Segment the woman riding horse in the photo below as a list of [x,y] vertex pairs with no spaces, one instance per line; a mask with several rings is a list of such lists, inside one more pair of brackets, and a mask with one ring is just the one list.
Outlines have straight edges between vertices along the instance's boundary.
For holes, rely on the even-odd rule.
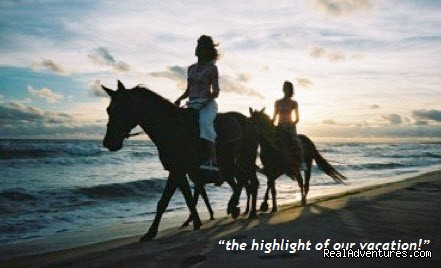
[[[284,81],[283,88],[284,96],[282,99],[275,101],[275,106],[274,113],[272,121],[275,123],[278,116],[277,130],[290,133],[291,137],[291,143],[286,145],[290,147],[294,150],[292,151],[297,157],[297,158],[301,164],[300,169],[305,171],[305,165],[303,159],[303,154],[302,147],[299,141],[297,133],[297,125],[300,119],[299,114],[298,103],[293,99],[294,93],[294,87],[292,83],[288,81]],[[295,119],[293,122],[292,116],[293,110],[295,113]]]
[[217,171],[217,163],[215,145],[216,134],[213,123],[216,117],[218,107],[215,100],[219,95],[220,90],[218,82],[218,70],[215,63],[219,56],[216,46],[219,45],[214,43],[212,37],[203,35],[198,40],[195,54],[198,58],[197,62],[189,67],[187,73],[187,87],[185,92],[175,101],[175,105],[180,106],[180,102],[184,99],[188,97],[187,106],[194,109],[199,110],[199,119],[200,137],[204,142],[210,154],[210,159],[203,162],[199,168]]
[[274,126],[270,117],[264,113],[264,109],[258,111],[250,108],[250,118],[253,123],[259,130],[261,138],[260,145],[260,158],[264,168],[260,171],[267,177],[267,189],[260,210],[265,212],[268,208],[269,191],[271,191],[273,205],[272,210],[273,212],[277,211],[275,180],[284,174],[292,179],[297,181],[301,192],[301,201],[302,205],[306,205],[307,196],[309,191],[309,184],[311,176],[313,159],[319,168],[338,183],[342,183],[347,178],[338,171],[320,154],[312,140],[305,135],[298,135],[299,140],[303,149],[303,156],[306,164],[305,177],[304,182],[300,173],[297,162],[290,153],[292,149],[286,146],[286,140],[290,139],[292,135],[283,135],[283,138],[278,137],[281,133],[277,131],[277,127]]

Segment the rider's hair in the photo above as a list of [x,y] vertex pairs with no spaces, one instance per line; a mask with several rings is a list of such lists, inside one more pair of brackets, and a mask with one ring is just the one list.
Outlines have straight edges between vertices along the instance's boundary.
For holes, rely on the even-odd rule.
[[286,96],[292,97],[294,94],[294,88],[293,84],[289,81],[285,81],[283,85],[283,90]]
[[216,47],[220,44],[216,43],[215,44],[211,36],[203,35],[201,35],[198,40],[198,43],[195,51],[195,55],[198,57],[202,56],[200,54],[201,48],[205,48],[209,50],[208,51],[207,58],[206,60],[210,61],[217,60],[219,57],[219,53]]

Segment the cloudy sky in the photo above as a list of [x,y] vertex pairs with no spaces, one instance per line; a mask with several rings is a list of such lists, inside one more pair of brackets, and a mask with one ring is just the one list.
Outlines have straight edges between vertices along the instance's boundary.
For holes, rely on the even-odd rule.
[[197,38],[202,34],[212,35],[223,54],[219,62],[221,95],[218,102],[221,111],[236,110],[246,114],[249,106],[256,108],[266,107],[272,113],[274,100],[282,96],[281,88],[284,80],[293,80],[300,107],[300,132],[315,138],[351,138],[375,140],[385,138],[428,139],[441,138],[441,2],[425,0],[418,1],[396,0],[222,1],[66,1],[45,0],[10,1],[0,1],[0,138],[101,138],[105,132],[106,116],[105,109],[109,100],[99,89],[100,82],[112,88],[116,86],[116,80],[120,79],[129,87],[142,83],[171,100],[177,98],[185,87],[186,68],[195,62],[194,51]]

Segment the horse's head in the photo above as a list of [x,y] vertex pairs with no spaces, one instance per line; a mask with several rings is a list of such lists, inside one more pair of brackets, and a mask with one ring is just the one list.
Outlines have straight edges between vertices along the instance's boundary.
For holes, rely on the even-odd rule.
[[272,121],[270,117],[265,112],[265,108],[261,109],[260,111],[249,108],[250,116],[251,120],[259,130],[268,136],[272,136],[271,135],[274,129],[274,126]]
[[106,134],[103,141],[103,146],[112,151],[117,151],[122,148],[124,139],[126,138],[132,129],[138,125],[133,107],[129,90],[127,90],[123,84],[118,79],[118,89],[115,91],[106,87],[101,85],[102,89],[110,96],[111,100],[109,105],[107,108],[107,113],[109,117],[108,121]]

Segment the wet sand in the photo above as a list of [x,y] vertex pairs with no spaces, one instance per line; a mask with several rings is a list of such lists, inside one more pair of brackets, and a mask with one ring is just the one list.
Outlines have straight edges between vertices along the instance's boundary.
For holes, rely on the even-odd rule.
[[[401,181],[355,189],[334,195],[322,196],[313,200],[305,207],[300,207],[296,204],[279,207],[278,213],[260,213],[257,219],[249,220],[243,217],[235,221],[229,218],[223,218],[207,222],[200,231],[192,231],[191,227],[183,229],[173,228],[161,231],[156,240],[145,243],[138,243],[139,236],[128,237],[81,247],[26,257],[17,257],[0,262],[0,267],[180,267],[301,267],[340,267],[344,265],[367,267],[401,266],[408,267],[440,267],[441,263],[441,170]],[[420,239],[431,239],[430,244],[422,247],[423,250],[431,250],[432,258],[347,259],[325,259],[320,251],[299,251],[293,254],[286,251],[274,251],[269,254],[259,251],[226,251],[224,246],[218,244],[219,239],[228,240],[233,239],[237,242],[245,242],[250,245],[253,239],[270,241],[274,239],[311,240],[312,244],[323,242],[329,238],[333,242],[382,242],[399,241],[416,242]],[[4,249],[1,254],[8,254]]]

